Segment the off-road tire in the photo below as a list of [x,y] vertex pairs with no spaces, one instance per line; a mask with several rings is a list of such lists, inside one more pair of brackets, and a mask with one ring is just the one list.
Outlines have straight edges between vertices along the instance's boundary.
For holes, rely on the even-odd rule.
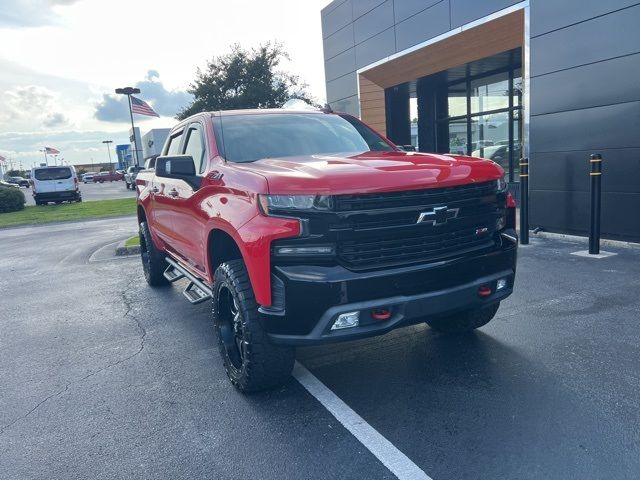
[[213,320],[219,347],[226,373],[234,386],[243,393],[255,392],[281,386],[289,379],[295,360],[295,348],[272,344],[258,322],[258,308],[245,265],[242,260],[234,260],[222,264],[215,270],[213,290]]
[[152,240],[150,231],[146,222],[140,222],[139,227],[140,249],[141,257],[145,279],[150,286],[161,286],[169,284],[169,281],[164,277],[163,273],[167,266],[165,259],[165,255],[155,247]]
[[493,319],[500,305],[500,301],[490,306],[478,309],[464,311],[450,316],[432,319],[427,321],[427,324],[433,329],[439,332],[457,334],[465,333],[483,326]]

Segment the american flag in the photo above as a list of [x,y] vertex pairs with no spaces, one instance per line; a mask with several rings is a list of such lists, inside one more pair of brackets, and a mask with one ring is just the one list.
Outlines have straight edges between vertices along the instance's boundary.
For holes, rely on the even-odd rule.
[[159,117],[159,115],[145,102],[131,95],[132,112],[137,114],[150,116],[154,116]]
[[60,152],[59,150],[52,147],[45,147],[45,153],[49,155],[55,155],[60,154]]

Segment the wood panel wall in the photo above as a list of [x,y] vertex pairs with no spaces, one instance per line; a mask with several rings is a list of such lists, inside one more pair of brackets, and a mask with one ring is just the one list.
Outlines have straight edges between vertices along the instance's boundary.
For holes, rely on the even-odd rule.
[[360,110],[362,120],[381,134],[386,136],[385,92],[384,88],[372,82],[362,75],[359,75]]

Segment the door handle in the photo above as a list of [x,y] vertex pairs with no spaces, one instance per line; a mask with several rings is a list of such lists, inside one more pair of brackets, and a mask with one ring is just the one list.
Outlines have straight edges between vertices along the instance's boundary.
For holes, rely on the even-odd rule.
[[178,195],[178,191],[174,188],[168,192],[169,195],[173,197],[177,197]]
[[154,185],[151,189],[151,192],[154,193],[158,193],[159,191],[159,189],[155,186]]
[[224,175],[222,172],[217,171],[213,171],[208,174],[208,178],[211,180],[220,180],[222,179]]

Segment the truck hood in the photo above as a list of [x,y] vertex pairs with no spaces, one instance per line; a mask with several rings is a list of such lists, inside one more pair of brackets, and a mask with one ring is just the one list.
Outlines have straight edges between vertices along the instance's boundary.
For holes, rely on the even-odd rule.
[[344,194],[367,193],[453,186],[499,179],[504,173],[500,166],[489,160],[463,156],[445,155],[393,151],[395,152],[367,152],[359,154],[351,154],[319,155],[265,159],[245,164],[236,164],[238,168],[249,170],[266,177],[270,194]]

